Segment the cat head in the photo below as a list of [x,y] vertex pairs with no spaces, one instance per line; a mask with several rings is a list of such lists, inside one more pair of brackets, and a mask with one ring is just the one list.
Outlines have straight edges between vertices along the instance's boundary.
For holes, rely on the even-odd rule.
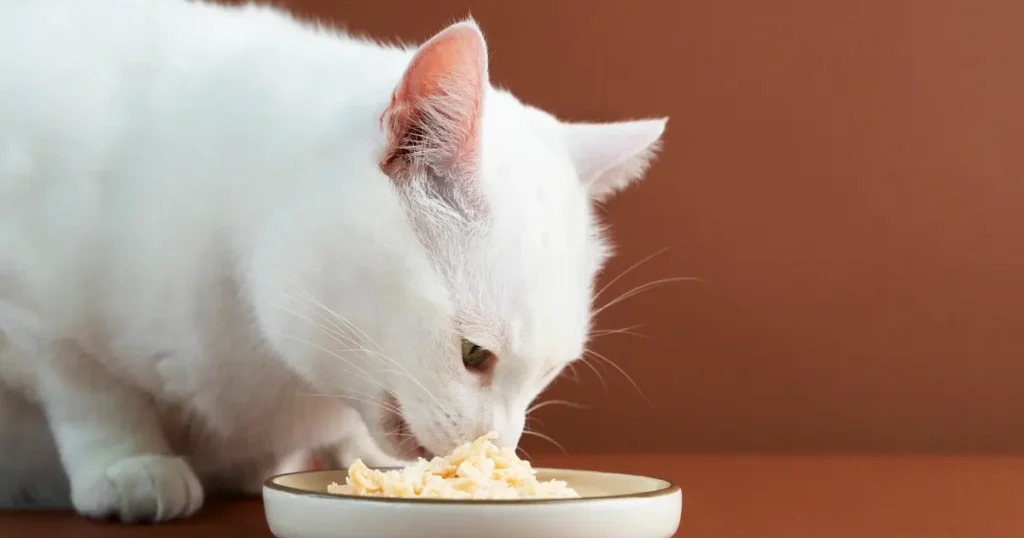
[[[610,252],[593,208],[642,176],[658,146],[665,124],[664,119],[601,124],[563,122],[489,84],[486,42],[476,23],[467,20],[448,27],[416,49],[377,120],[379,140],[374,164],[400,219],[388,230],[381,230],[375,246],[396,251],[379,268],[365,271],[363,284],[343,297],[319,297],[359,328],[354,331],[334,322],[362,352],[346,356],[346,385],[381,448],[397,456],[445,452],[490,430],[499,432],[498,444],[516,445],[523,432],[527,407],[566,365],[582,356],[590,328],[593,281]],[[407,235],[410,243],[391,242],[388,234]],[[384,220],[390,208],[375,209]],[[348,271],[362,262],[349,259]]]
[[[662,135],[666,120],[600,124],[563,123],[546,113],[518,102],[512,95],[489,85],[486,41],[475,23],[470,20],[450,26],[417,49],[380,120],[386,140],[380,163],[406,209],[410,223],[444,287],[450,306],[449,315],[412,366],[417,376],[394,376],[390,390],[400,415],[385,411],[377,421],[385,430],[414,436],[416,443],[438,453],[494,429],[500,434],[499,444],[515,445],[520,440],[529,403],[571,362],[582,355],[590,326],[592,283],[609,252],[593,210],[594,202],[601,202],[642,176]],[[383,444],[402,444],[401,434]]]

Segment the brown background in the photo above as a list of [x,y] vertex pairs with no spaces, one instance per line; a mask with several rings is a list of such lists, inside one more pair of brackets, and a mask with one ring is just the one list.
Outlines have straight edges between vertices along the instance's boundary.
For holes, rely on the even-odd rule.
[[[639,324],[648,339],[624,335],[601,336],[592,347],[628,372],[654,405],[650,407],[615,369],[596,360],[608,390],[588,367],[578,367],[581,384],[562,380],[550,395],[590,405],[590,410],[549,407],[537,412],[535,427],[559,440],[570,451],[774,451],[778,450],[1015,451],[1024,450],[1024,3],[1017,0],[528,0],[292,0],[283,3],[299,13],[331,20],[381,38],[416,42],[471,12],[490,41],[492,79],[529,101],[570,119],[602,120],[670,115],[664,154],[645,182],[608,205],[608,213],[620,251],[603,280],[664,247],[672,249],[620,279],[603,300],[660,277],[695,276],[707,283],[674,284],[621,302],[601,316],[600,328],[612,329]],[[526,440],[529,451],[553,450],[539,439]]]

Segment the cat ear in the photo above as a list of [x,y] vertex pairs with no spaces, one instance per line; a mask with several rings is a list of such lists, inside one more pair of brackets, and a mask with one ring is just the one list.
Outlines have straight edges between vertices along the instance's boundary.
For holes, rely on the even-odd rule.
[[666,125],[667,117],[662,119],[608,123],[565,123],[565,137],[568,148],[581,182],[585,185],[593,199],[597,201],[604,201],[634,181],[642,177],[655,153],[659,149],[661,137]]
[[485,89],[488,83],[486,46],[483,36],[475,22],[471,20],[449,26],[422,45],[415,54],[392,95],[391,101],[381,118],[382,127],[387,131],[387,145],[380,167],[394,179],[400,179],[412,169],[430,168],[434,173],[447,177],[459,177],[472,173],[478,162],[479,148],[479,128]]

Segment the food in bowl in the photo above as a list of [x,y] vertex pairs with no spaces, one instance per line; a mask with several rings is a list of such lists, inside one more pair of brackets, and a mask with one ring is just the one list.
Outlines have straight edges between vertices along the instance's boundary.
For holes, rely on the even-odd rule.
[[519,458],[512,447],[498,447],[491,442],[499,435],[493,431],[459,447],[446,457],[434,457],[431,461],[421,458],[411,465],[401,469],[383,470],[370,469],[359,459],[349,469],[345,484],[330,483],[327,488],[328,493],[350,495],[401,498],[428,498],[462,500],[483,500],[487,499],[510,500],[580,498],[579,494],[565,482],[557,480],[541,481],[536,478],[536,472],[528,462]]

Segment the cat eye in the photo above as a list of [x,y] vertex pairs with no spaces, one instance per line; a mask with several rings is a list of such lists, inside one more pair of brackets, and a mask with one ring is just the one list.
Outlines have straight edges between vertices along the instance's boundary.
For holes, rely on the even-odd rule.
[[464,366],[468,369],[473,369],[482,367],[487,360],[492,356],[491,352],[484,348],[463,338],[462,343],[462,359]]

